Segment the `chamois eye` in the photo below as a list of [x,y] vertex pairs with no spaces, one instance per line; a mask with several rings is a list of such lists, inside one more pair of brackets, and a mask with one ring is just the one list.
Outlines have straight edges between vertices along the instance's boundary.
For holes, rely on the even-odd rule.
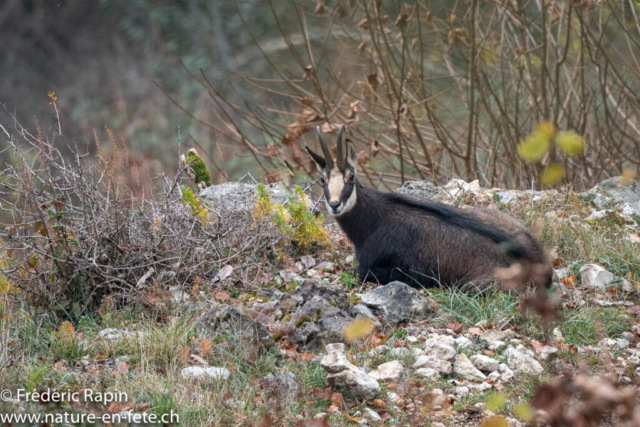
[[355,175],[352,173],[350,173],[349,180],[350,183],[353,183],[355,180]]
[[320,182],[323,184],[325,184],[325,181],[324,176],[321,176],[320,178]]

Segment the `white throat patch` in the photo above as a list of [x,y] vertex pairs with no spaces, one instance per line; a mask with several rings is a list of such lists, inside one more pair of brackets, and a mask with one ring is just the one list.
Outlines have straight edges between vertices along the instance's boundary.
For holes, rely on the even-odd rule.
[[345,184],[344,177],[336,166],[331,172],[328,183],[329,195],[329,200],[326,200],[327,211],[332,215],[337,217],[351,210],[355,206],[357,198],[356,192],[356,188],[354,185],[353,191],[346,202],[338,213],[334,213],[329,203],[332,202],[337,202],[341,200],[341,195]]

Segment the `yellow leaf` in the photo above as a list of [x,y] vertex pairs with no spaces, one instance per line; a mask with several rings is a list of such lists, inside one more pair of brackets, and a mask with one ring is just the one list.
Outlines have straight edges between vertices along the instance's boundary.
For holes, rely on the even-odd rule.
[[374,327],[372,320],[365,318],[360,318],[362,319],[357,319],[350,322],[345,326],[343,334],[346,340],[352,342],[364,337],[371,333],[373,331]]
[[525,161],[539,161],[549,149],[550,143],[550,137],[546,134],[540,131],[536,131],[530,136],[525,139],[518,147],[519,154]]
[[524,421],[528,421],[532,419],[533,412],[532,408],[526,403],[519,403],[515,408],[515,413],[518,417],[519,418]]
[[544,170],[541,177],[541,182],[546,186],[550,186],[555,184],[559,182],[564,176],[564,171],[563,167],[559,164],[555,163],[550,163]]
[[482,422],[482,427],[507,427],[510,425],[509,424],[507,420],[504,416],[500,416],[496,415],[497,416],[492,416],[486,419]]
[[65,321],[63,322],[62,322],[58,330],[55,335],[60,340],[68,340],[74,337],[75,329],[74,327],[70,321]]
[[552,123],[548,121],[544,120],[539,122],[536,128],[536,132],[541,132],[549,138],[551,138],[556,134],[557,130],[553,123]]
[[573,155],[582,154],[584,146],[584,142],[583,138],[574,132],[570,131],[564,131],[559,133],[556,139],[556,143],[560,149],[569,155]]
[[628,183],[635,178],[636,174],[636,170],[632,169],[626,169],[621,176],[619,180],[619,184],[624,185]]
[[498,410],[505,404],[506,400],[506,396],[503,394],[494,394],[487,400],[486,405],[486,410],[494,412]]

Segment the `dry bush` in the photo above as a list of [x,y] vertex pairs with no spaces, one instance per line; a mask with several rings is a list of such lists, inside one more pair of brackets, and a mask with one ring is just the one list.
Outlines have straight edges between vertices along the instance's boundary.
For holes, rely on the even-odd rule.
[[[170,286],[190,286],[198,282],[201,289],[214,278],[216,270],[230,264],[237,268],[233,272],[251,285],[254,280],[261,284],[264,270],[271,267],[272,252],[285,250],[278,227],[269,218],[259,222],[250,211],[230,212],[199,201],[188,187],[183,187],[184,166],[175,176],[161,175],[153,179],[154,187],[148,191],[137,191],[137,166],[130,162],[126,146],[110,142],[115,148],[111,157],[103,155],[99,138],[95,135],[96,157],[77,147],[71,147],[55,135],[48,137],[39,131],[34,135],[17,123],[13,128],[1,127],[11,160],[0,173],[0,203],[3,232],[2,241],[3,280],[19,290],[39,309],[76,319],[83,314],[90,314],[99,306],[106,294],[151,304],[150,294],[164,295]],[[70,158],[62,155],[57,146],[64,146],[74,154]]]
[[[203,77],[194,74],[220,107],[219,116],[225,124],[203,123],[252,152],[267,175],[274,172],[283,158],[300,170],[310,174],[315,167],[300,149],[315,139],[308,132],[319,124],[325,132],[335,132],[340,123],[347,124],[349,136],[357,143],[363,179],[376,186],[390,189],[410,179],[444,179],[454,175],[469,179],[480,179],[482,185],[515,188],[538,186],[545,166],[558,162],[566,172],[564,183],[573,182],[585,186],[637,166],[640,160],[638,117],[640,77],[640,5],[632,1],[605,2],[556,0],[547,2],[469,0],[465,3],[451,0],[418,1],[411,6],[399,0],[340,0],[328,3],[303,0],[293,4],[286,14],[273,15],[295,63],[269,62],[280,78],[267,80],[257,76],[243,76],[243,87],[273,95],[273,104],[257,105],[249,95],[244,105],[237,105],[226,98]],[[565,155],[552,144],[548,153],[536,163],[523,162],[518,152],[518,145],[544,120],[559,129],[573,131],[585,138],[586,148],[573,158]],[[247,138],[242,124],[254,134],[256,130],[264,134],[263,142]]]

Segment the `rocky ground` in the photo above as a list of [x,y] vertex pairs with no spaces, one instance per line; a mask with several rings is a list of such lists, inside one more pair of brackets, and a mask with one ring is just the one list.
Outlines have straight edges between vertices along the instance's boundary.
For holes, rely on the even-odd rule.
[[[87,388],[127,391],[128,401],[83,406],[73,410],[108,411],[125,414],[176,411],[185,425],[343,425],[518,426],[544,424],[549,414],[530,403],[538,384],[575,371],[608,378],[612,383],[633,386],[640,375],[640,351],[637,333],[640,268],[640,240],[638,232],[640,213],[640,183],[613,178],[586,192],[518,191],[479,188],[478,183],[453,180],[441,188],[429,182],[406,183],[398,192],[466,207],[481,206],[504,210],[520,218],[538,234],[554,258],[554,297],[559,304],[561,317],[546,330],[538,317],[522,312],[520,293],[494,292],[475,296],[448,289],[416,290],[399,281],[383,286],[358,283],[352,273],[355,260],[352,248],[335,224],[328,224],[333,246],[292,260],[252,281],[241,279],[241,265],[220,265],[206,283],[173,289],[157,303],[169,308],[160,317],[136,307],[104,307],[100,315],[77,326],[48,332],[40,331],[25,313],[17,313],[6,336],[23,356],[0,374],[0,380],[12,387],[80,389]],[[252,197],[251,185],[227,184],[204,190],[209,200],[244,189],[248,196],[228,202],[247,210],[246,197]],[[11,399],[2,409],[6,411],[33,411],[29,403]],[[360,325],[373,330],[346,331]],[[279,198],[279,188],[273,187],[271,196]]]

